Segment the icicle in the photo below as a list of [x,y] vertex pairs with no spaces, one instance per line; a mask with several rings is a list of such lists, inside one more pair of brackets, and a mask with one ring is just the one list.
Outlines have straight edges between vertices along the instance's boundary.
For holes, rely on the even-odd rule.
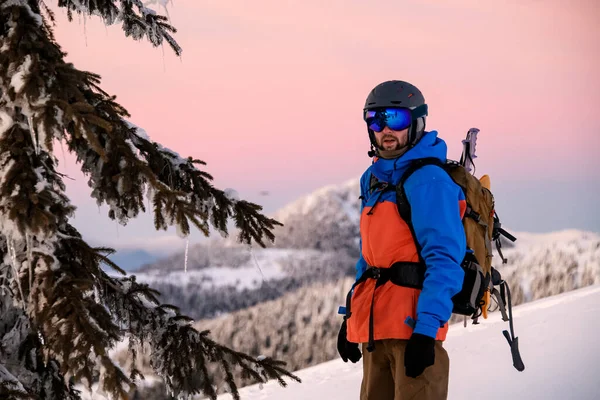
[[86,49],[88,47],[87,32],[87,18],[85,12],[85,11],[89,12],[89,0],[86,0],[86,10],[83,12],[82,12],[84,23],[84,33]]
[[165,12],[167,18],[167,22],[168,20],[169,24],[172,24],[172,21],[167,7],[168,3],[171,3],[171,7],[172,5],[173,7],[172,0],[158,0],[158,2],[163,8]]
[[190,238],[186,239],[185,257],[184,258],[184,270],[187,274],[188,257],[189,239]]
[[247,245],[253,260],[261,275],[263,285],[264,285],[271,290],[272,290],[276,293],[281,294],[279,295],[283,294],[277,286],[270,285],[268,281],[267,281],[263,272],[261,268],[253,251],[253,247],[250,243],[249,245]]
[[39,157],[40,151],[40,145],[36,134],[35,133],[33,126],[33,120],[31,116],[28,116],[28,123],[32,141],[34,144],[35,152]]
[[65,173],[68,173],[67,163],[66,162],[66,157],[63,142],[64,141],[60,140],[61,149],[63,158],[63,164],[65,169]]
[[86,48],[88,47],[87,32],[87,22],[86,24],[87,19],[85,15],[83,15],[84,25],[84,32],[85,44]]
[[161,43],[162,56],[163,66],[163,72],[166,72],[166,65],[165,54],[164,47],[164,43],[165,42]]
[[99,292],[98,287],[97,285],[93,285],[94,293],[94,299],[97,304],[101,304],[101,301]]
[[25,309],[25,305],[24,296],[21,285],[18,272],[16,256],[16,251],[14,247],[14,243],[12,237],[8,237],[7,248],[9,255],[11,259],[11,265],[13,269],[14,278],[16,281],[21,297],[21,301],[23,309]]
[[[8,288],[7,290],[6,284],[9,280],[8,272],[9,272],[7,264],[3,264],[7,267],[5,268],[0,269],[0,295],[4,296],[7,292]],[[1,260],[0,261],[0,265],[2,265]]]
[[[263,366],[259,364],[256,364],[253,368],[256,373],[260,376],[261,376],[262,381],[258,383],[259,390],[263,390],[264,386],[264,384],[267,380],[265,378],[265,371]],[[258,355],[257,360],[259,363],[267,358],[263,355]]]
[[33,265],[32,248],[32,242],[31,237],[29,233],[26,233],[26,238],[27,254],[29,274],[29,295],[31,296],[33,284],[33,268],[32,263]]
[[251,255],[253,259],[255,264],[259,271],[262,277],[263,282],[266,283],[265,281],[265,277],[261,268],[260,267],[253,251],[253,249],[251,245],[248,246]]

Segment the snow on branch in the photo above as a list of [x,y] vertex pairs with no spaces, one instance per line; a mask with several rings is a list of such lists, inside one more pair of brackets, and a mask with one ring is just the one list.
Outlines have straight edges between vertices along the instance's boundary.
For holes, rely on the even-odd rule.
[[19,380],[12,375],[4,366],[0,364],[0,394],[1,398],[28,399],[29,395]]
[[270,379],[277,379],[282,386],[287,385],[282,376],[301,382],[298,377],[286,371],[283,367],[286,363],[268,358],[254,358],[218,344],[209,338],[209,331],[199,332],[191,326],[192,319],[179,313],[178,307],[160,304],[156,297],[158,293],[144,284],[136,282],[135,277],[113,278],[103,273],[101,280],[107,284],[102,285],[109,309],[123,321],[129,321],[126,330],[131,336],[140,340],[146,339],[150,342],[152,350],[150,355],[153,368],[163,379],[171,395],[176,396],[184,394],[204,394],[214,400],[217,394],[214,383],[214,373],[209,372],[219,367],[235,399],[239,399],[239,394],[231,370],[235,367],[242,368],[242,375],[252,377],[255,382],[265,382]]
[[[18,107],[25,120],[18,122],[30,131],[37,147],[51,154],[53,139],[61,139],[66,142],[70,151],[76,154],[83,172],[88,176],[92,194],[99,205],[104,203],[109,206],[109,217],[124,224],[145,210],[144,199],[149,192],[153,203],[155,227],[160,230],[174,225],[182,236],[188,236],[192,224],[207,236],[209,232],[209,224],[226,236],[228,219],[232,218],[240,231],[239,240],[248,243],[253,240],[264,247],[264,238],[273,241],[272,229],[280,223],[261,214],[262,207],[246,201],[234,201],[223,191],[213,187],[210,182],[212,176],[196,167],[205,163],[192,157],[185,159],[155,143],[125,120],[130,114],[100,87],[100,76],[79,70],[64,62],[62,50],[45,34],[45,29],[37,24],[36,20],[19,14],[18,7],[14,7],[7,24],[14,31],[0,42],[7,51],[0,51],[0,80],[10,83],[15,70],[24,65],[29,69],[18,84],[19,92],[11,85],[3,96],[5,105]],[[24,35],[39,44],[39,50],[26,53],[18,43]],[[103,2],[96,2],[98,8]]]
[[[75,209],[66,195],[63,175],[55,171],[54,140],[65,142],[71,152],[75,153],[97,202],[108,204],[110,217],[124,224],[144,210],[145,195],[152,199],[156,229],[164,229],[174,225],[183,236],[189,235],[191,223],[208,236],[210,224],[226,235],[228,219],[233,219],[240,231],[240,240],[249,243],[253,240],[264,247],[264,238],[274,240],[272,229],[280,223],[261,214],[262,208],[212,186],[210,174],[199,169],[203,161],[183,157],[151,140],[141,129],[127,122],[128,112],[101,88],[99,75],[77,69],[64,61],[64,54],[55,42],[50,28],[40,16],[40,2],[33,0],[0,0],[0,332],[10,332],[9,336],[0,337],[0,395],[18,396],[22,387],[30,398],[51,389],[56,398],[79,399],[78,395],[67,382],[69,378],[90,385],[96,382],[113,398],[126,398],[140,373],[133,368],[129,376],[109,358],[108,351],[127,335],[133,343],[150,343],[154,369],[164,378],[171,392],[185,395],[200,393],[216,398],[215,371],[221,371],[235,396],[238,391],[230,368],[239,368],[260,383],[273,378],[285,385],[284,377],[297,378],[283,368],[283,363],[270,359],[257,359],[217,344],[208,338],[208,333],[196,331],[176,308],[157,302],[158,292],[135,282],[134,278],[111,278],[99,266],[105,264],[122,273],[107,257],[113,249],[91,248],[69,222]],[[160,24],[162,19],[136,0],[121,0],[119,14],[134,35],[145,34],[158,43],[169,28]],[[117,2],[104,0],[86,1],[60,0],[61,5],[77,12],[99,13],[105,18],[114,17]]]
[[[126,36],[130,36],[135,40],[139,40],[145,37],[156,47],[162,45],[165,40],[177,55],[180,56],[183,51],[171,34],[176,33],[176,29],[168,23],[168,17],[159,14],[153,9],[148,7],[140,0],[59,0],[58,5],[67,9],[67,15],[70,21],[73,19],[73,12],[84,15],[96,15],[102,17],[106,25],[111,25],[117,23],[121,23]],[[166,9],[166,2],[162,1],[161,5]]]

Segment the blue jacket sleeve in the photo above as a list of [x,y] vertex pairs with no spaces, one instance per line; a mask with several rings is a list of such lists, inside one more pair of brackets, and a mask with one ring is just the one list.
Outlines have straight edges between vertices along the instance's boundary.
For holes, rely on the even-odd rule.
[[[369,170],[367,170],[362,176],[360,180],[360,198],[361,202],[360,209],[360,215],[362,215],[363,209],[366,203],[366,195],[368,191],[368,186],[370,178]],[[359,232],[359,258],[356,264],[356,273],[355,280],[358,280],[367,268],[367,264],[362,255],[362,239]]]
[[459,200],[464,199],[460,187],[454,183],[449,175],[437,166],[426,166],[413,173],[405,183],[405,191],[412,211],[412,222],[417,240],[421,247],[421,253],[426,265],[425,281],[417,305],[417,319],[414,332],[429,336],[435,337],[439,328],[450,319],[453,306],[451,298],[461,290],[464,274],[460,266],[466,250],[466,238],[460,214]]

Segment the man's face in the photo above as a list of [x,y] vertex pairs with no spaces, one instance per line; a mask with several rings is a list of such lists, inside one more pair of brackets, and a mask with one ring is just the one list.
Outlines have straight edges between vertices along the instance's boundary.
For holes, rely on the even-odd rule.
[[401,149],[407,145],[408,141],[408,128],[401,131],[396,131],[391,129],[386,125],[381,132],[374,132],[376,141],[379,147],[384,150],[397,150]]

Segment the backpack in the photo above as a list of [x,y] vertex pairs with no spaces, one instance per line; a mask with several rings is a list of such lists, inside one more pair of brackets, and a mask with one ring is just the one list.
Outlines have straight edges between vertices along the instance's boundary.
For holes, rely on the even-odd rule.
[[[509,322],[511,332],[503,331],[511,350],[514,367],[521,372],[525,368],[519,353],[517,336],[515,338],[512,314],[512,304],[508,284],[502,279],[501,275],[492,265],[492,242],[494,242],[503,264],[507,262],[501,251],[501,235],[512,242],[517,239],[502,228],[495,206],[494,197],[490,190],[489,178],[486,174],[479,180],[464,167],[465,153],[460,162],[449,160],[444,163],[436,158],[424,158],[412,161],[396,186],[384,183],[383,191],[396,190],[396,201],[399,214],[409,227],[414,238],[420,261],[424,266],[419,243],[416,239],[411,220],[411,208],[404,190],[404,183],[415,171],[427,165],[436,165],[443,169],[464,192],[467,206],[463,218],[467,249],[461,267],[464,272],[463,289],[453,297],[453,313],[464,316],[465,326],[467,317],[471,317],[476,325],[480,316],[487,318],[492,299],[494,299],[502,315],[502,319]],[[381,189],[381,183],[371,174],[370,190]]]

